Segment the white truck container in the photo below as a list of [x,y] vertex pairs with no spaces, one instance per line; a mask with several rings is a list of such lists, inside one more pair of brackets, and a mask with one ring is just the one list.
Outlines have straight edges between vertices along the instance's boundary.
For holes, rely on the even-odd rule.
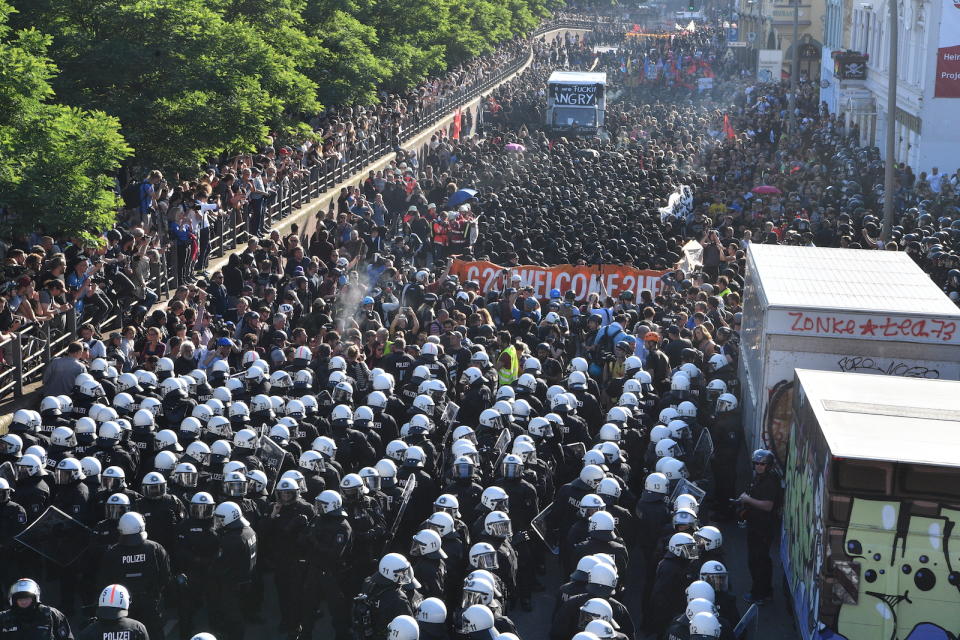
[[795,368],[949,380],[960,380],[960,310],[905,253],[897,252],[750,244],[747,254],[739,371],[746,443],[754,448],[765,447],[774,451],[782,463],[785,459],[789,437]]
[[604,125],[605,103],[606,73],[566,71],[554,71],[548,79],[546,122],[547,127],[558,133],[580,133],[593,134]]

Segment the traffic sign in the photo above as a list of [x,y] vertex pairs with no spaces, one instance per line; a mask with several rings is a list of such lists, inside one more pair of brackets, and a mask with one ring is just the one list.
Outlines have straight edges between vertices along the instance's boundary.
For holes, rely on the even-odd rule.
[[748,46],[748,43],[744,41],[728,41],[726,46],[733,48],[743,48]]

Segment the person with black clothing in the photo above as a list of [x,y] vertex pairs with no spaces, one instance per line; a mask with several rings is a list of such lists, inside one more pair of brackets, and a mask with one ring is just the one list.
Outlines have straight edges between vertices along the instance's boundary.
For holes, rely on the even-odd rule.
[[214,629],[224,638],[243,640],[245,627],[241,606],[245,601],[245,595],[250,589],[257,563],[257,537],[250,524],[243,516],[240,506],[234,502],[226,501],[218,505],[214,512],[214,525],[219,537],[219,554],[210,571],[211,586],[209,618]]
[[773,566],[770,554],[770,549],[777,531],[777,510],[781,493],[780,479],[773,466],[775,456],[767,449],[758,449],[752,454],[753,478],[746,490],[739,496],[738,501],[747,524],[747,539],[748,565],[752,580],[752,589],[745,597],[748,602],[762,605],[768,603],[773,595]]
[[101,640],[122,638],[126,640],[150,640],[151,636],[144,624],[128,616],[128,612],[131,606],[131,595],[127,588],[120,584],[111,584],[104,588],[100,595],[96,616],[78,635],[76,640]]
[[69,621],[65,615],[55,608],[41,603],[41,595],[39,586],[33,579],[23,578],[12,585],[9,590],[9,609],[0,612],[0,640],[73,640],[73,635]]

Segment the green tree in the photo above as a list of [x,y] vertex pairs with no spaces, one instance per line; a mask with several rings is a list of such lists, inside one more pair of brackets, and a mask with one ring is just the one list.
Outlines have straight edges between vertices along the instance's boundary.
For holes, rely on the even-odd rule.
[[113,224],[117,205],[111,175],[130,151],[119,131],[119,122],[98,111],[86,111],[49,102],[55,96],[50,84],[56,73],[56,67],[45,54],[51,38],[33,29],[13,31],[7,24],[13,10],[5,0],[0,0],[0,203],[11,211],[9,232],[41,230],[51,233],[67,232],[92,238]]
[[[58,0],[36,19],[56,35],[53,46],[54,57],[63,71],[54,84],[60,97],[80,107],[99,107],[120,119],[123,133],[136,150],[136,160],[143,165],[191,169],[209,158],[225,152],[246,151],[263,142],[271,126],[280,126],[292,115],[318,108],[315,84],[296,69],[295,54],[282,51],[251,26],[257,16],[238,15],[230,22],[203,0]],[[297,33],[288,33],[293,40],[300,37]]]

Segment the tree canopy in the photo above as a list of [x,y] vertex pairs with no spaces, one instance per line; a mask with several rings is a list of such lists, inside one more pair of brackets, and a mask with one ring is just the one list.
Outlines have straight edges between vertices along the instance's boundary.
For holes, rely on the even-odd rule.
[[35,29],[12,30],[8,23],[13,10],[5,0],[0,0],[0,206],[6,206],[11,214],[4,219],[5,234],[33,230],[93,237],[113,223],[117,206],[111,175],[131,151],[120,134],[118,120],[97,110],[86,110],[57,103],[50,83],[57,69],[46,54],[51,39]]
[[9,0],[19,12],[10,17],[12,26],[39,39],[60,73],[46,78],[61,103],[85,110],[100,110],[119,120],[124,138],[133,149],[133,162],[139,166],[189,170],[220,154],[248,151],[262,143],[268,132],[287,128],[322,110],[323,106],[375,102],[379,89],[402,90],[447,67],[491,50],[497,43],[530,30],[548,12],[546,0],[291,0]]

